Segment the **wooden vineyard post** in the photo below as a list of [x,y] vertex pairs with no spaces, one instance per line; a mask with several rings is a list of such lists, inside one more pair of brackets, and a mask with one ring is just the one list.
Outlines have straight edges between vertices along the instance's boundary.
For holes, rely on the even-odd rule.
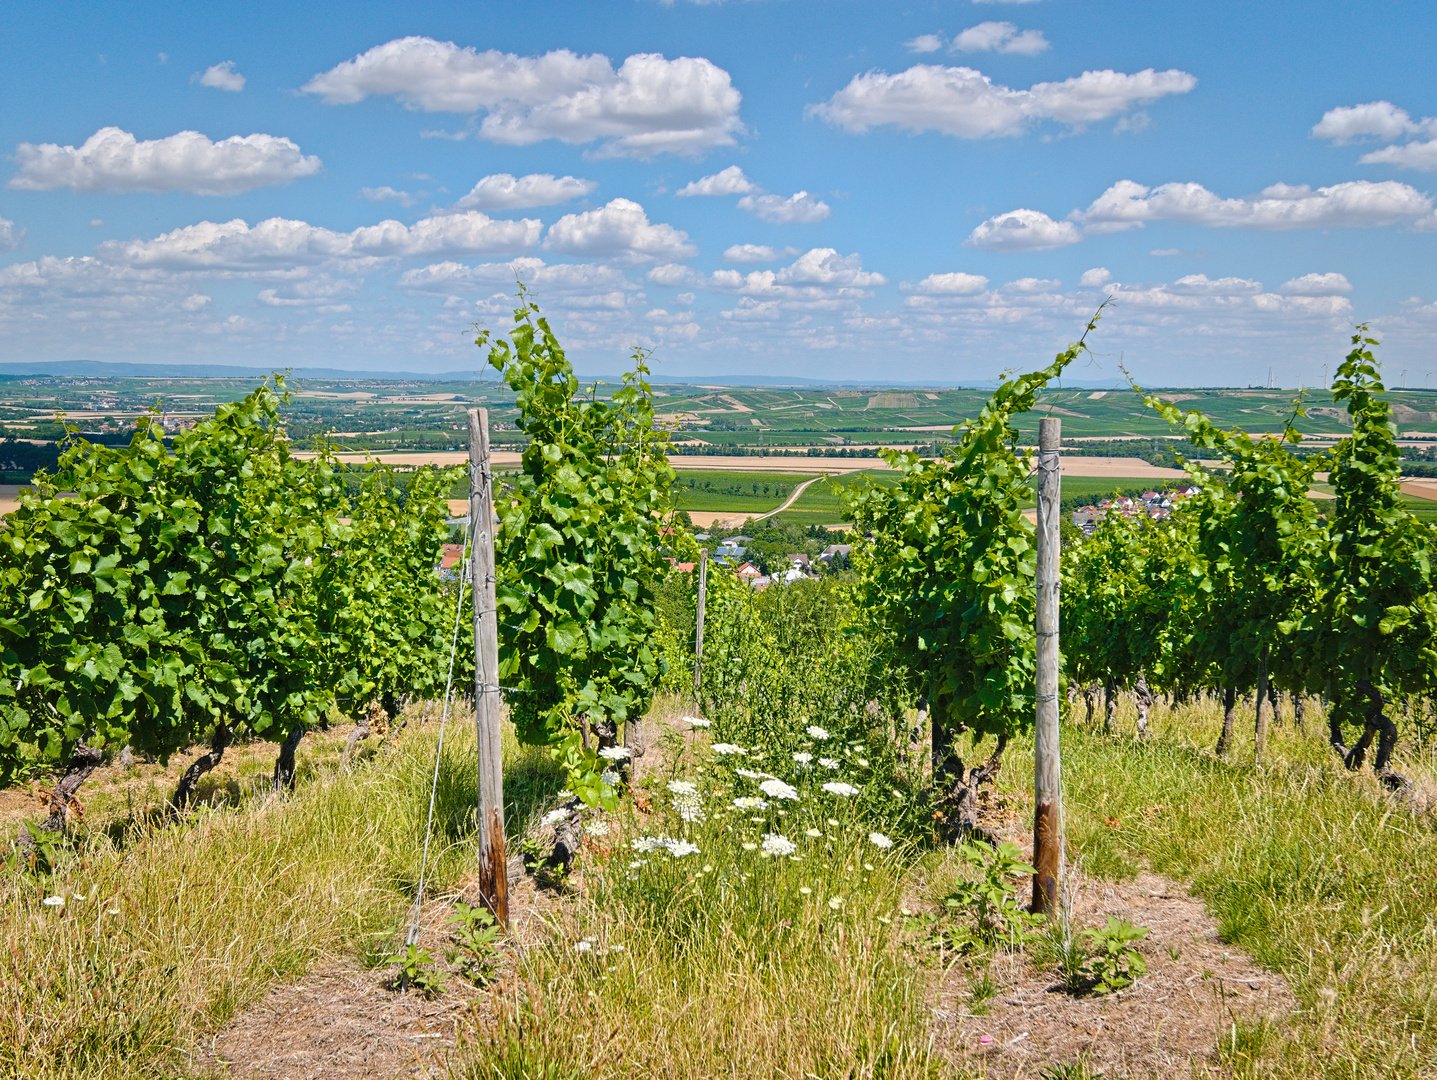
[[1061,904],[1062,846],[1061,783],[1058,692],[1059,674],[1060,463],[1061,421],[1052,417],[1040,420],[1038,475],[1036,558],[1036,667],[1034,876],[1031,907],[1035,913],[1055,915]]
[[494,518],[487,408],[467,409],[470,467],[469,521],[474,550],[471,559],[475,661],[475,702],[478,760],[479,889],[483,900],[500,924],[509,925],[502,769],[501,691],[499,686],[495,567]]
[[708,563],[708,548],[701,548],[700,552],[696,620],[694,690],[696,703],[699,698],[701,683],[701,669],[706,599],[706,583]]

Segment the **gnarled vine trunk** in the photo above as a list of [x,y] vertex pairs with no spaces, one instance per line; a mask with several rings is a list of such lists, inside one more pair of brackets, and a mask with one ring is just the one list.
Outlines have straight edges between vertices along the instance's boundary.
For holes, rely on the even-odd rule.
[[940,836],[950,842],[975,837],[996,846],[998,839],[978,825],[977,792],[982,785],[992,782],[1001,767],[1001,759],[1008,740],[1007,734],[999,735],[992,753],[982,766],[968,769],[957,752],[956,737],[961,732],[955,732],[948,726],[946,706],[936,700],[931,703],[933,788]]
[[171,802],[172,813],[179,813],[185,809],[200,779],[220,763],[225,750],[232,740],[232,733],[225,722],[221,721],[217,725],[211,740],[210,750],[196,759],[183,774]]
[[1255,722],[1255,758],[1260,761],[1263,757],[1266,746],[1268,731],[1268,723],[1267,708],[1269,691],[1266,654],[1265,650],[1259,662],[1255,702],[1256,713]]
[[1222,695],[1224,714],[1221,734],[1215,748],[1216,754],[1221,757],[1227,754],[1231,746],[1235,721],[1236,689],[1231,685],[1224,685],[1222,689]]
[[[63,833],[72,813],[77,819],[83,816],[83,807],[75,797],[76,791],[103,761],[103,750],[89,746],[81,739],[74,747],[64,773],[51,791],[41,793],[42,801],[50,807],[49,817],[37,826],[41,831]],[[22,826],[16,838],[16,846],[23,854],[34,850],[34,843],[28,829]]]
[[1145,672],[1139,670],[1134,689],[1134,697],[1138,715],[1137,724],[1138,735],[1146,735],[1149,721],[1149,715],[1154,699],[1146,681]]
[[1115,680],[1110,677],[1104,682],[1104,734],[1110,735],[1113,730],[1117,706],[1117,688]]
[[306,731],[304,725],[298,725],[289,734],[281,745],[281,749],[276,761],[273,777],[272,786],[275,792],[292,791],[294,787],[296,769],[295,756],[298,745]]

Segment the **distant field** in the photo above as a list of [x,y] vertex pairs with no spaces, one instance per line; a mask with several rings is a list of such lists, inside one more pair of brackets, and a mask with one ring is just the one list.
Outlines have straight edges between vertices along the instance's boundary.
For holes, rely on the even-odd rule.
[[751,516],[765,513],[776,508],[804,481],[812,478],[812,474],[791,473],[723,471],[700,471],[678,470],[674,491],[676,507],[692,512],[715,512]]

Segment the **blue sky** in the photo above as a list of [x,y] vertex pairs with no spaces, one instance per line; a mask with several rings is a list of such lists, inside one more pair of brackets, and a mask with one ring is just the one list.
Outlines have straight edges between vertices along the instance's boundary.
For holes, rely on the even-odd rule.
[[1071,339],[1105,296],[1114,301],[1094,341],[1100,365],[1074,374],[1110,378],[1120,362],[1148,384],[1250,384],[1316,385],[1341,356],[1352,322],[1369,319],[1382,335],[1392,383],[1437,377],[1437,126],[1436,23],[1427,4],[1273,4],[961,0],[906,5],[806,0],[491,2],[480,4],[8,4],[0,95],[0,360],[128,360],[442,371],[477,367],[470,324],[504,325],[516,275],[528,282],[583,372],[616,372],[633,346],[650,348],[665,375],[790,375],[810,378],[963,381],[1040,363]]

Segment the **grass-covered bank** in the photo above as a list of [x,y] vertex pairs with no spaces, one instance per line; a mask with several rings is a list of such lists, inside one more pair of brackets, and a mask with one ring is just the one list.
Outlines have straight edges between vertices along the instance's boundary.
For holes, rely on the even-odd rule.
[[[930,908],[967,873],[950,849],[879,845],[852,797],[823,795],[818,778],[796,783],[802,798],[762,797],[758,780],[710,753],[702,737],[652,750],[633,801],[595,820],[570,894],[544,907],[539,943],[512,952],[450,1063],[460,1077],[959,1077],[932,1025],[932,989],[955,956],[940,958],[899,915],[903,907]],[[117,801],[86,816],[90,834],[45,889],[26,877],[6,877],[0,961],[0,1076],[150,1078],[207,1075],[188,1054],[231,1016],[317,963],[395,944],[416,872],[437,725],[411,726],[348,774],[318,754],[290,799],[271,799],[245,783],[237,805],[198,811],[180,826],[122,825],[148,816]],[[1276,1030],[1241,1023],[1201,1073],[1290,1077],[1421,1077],[1434,1071],[1437,970],[1437,838],[1421,801],[1399,801],[1333,762],[1310,710],[1306,735],[1279,726],[1260,768],[1245,743],[1232,763],[1211,756],[1220,715],[1204,705],[1154,712],[1149,740],[1064,727],[1069,853],[1088,875],[1121,879],[1146,866],[1192,886],[1213,911],[1228,942],[1287,977],[1301,1008]],[[469,868],[469,811],[474,795],[472,735],[466,722],[449,727],[438,802],[435,894],[450,888]],[[541,756],[509,744],[510,828],[517,837],[550,807],[558,783]],[[1032,744],[1012,744],[999,783],[1015,804],[1007,831],[1026,832]],[[1431,789],[1434,761],[1410,749],[1399,765],[1420,795]],[[672,782],[701,791],[703,820],[683,821]],[[639,836],[667,836],[698,849],[680,856],[630,845]],[[982,960],[968,960],[966,978],[983,987]],[[42,906],[43,895],[65,896],[64,908]],[[1051,955],[1034,946],[1032,961],[1051,965]]]
[[[179,823],[166,825],[157,805],[116,806],[107,819],[96,811],[71,852],[60,853],[50,880],[11,871],[1,890],[0,1075],[42,1080],[65,1077],[170,1078],[187,1074],[190,1047],[277,982],[293,979],[322,957],[366,947],[398,926],[417,877],[438,725],[429,722],[346,773],[332,756],[318,760],[288,799],[264,794],[268,776],[247,787],[236,808],[198,809]],[[439,779],[431,869],[435,889],[443,889],[468,869],[475,784],[472,724],[450,724]],[[548,799],[557,785],[545,763],[515,748],[511,796],[519,798],[510,828],[523,827],[536,799]],[[45,906],[46,896],[63,897],[64,906]]]
[[[1125,878],[1144,866],[1190,885],[1214,914],[1226,940],[1286,977],[1302,1007],[1287,1033],[1239,1031],[1238,1072],[1289,1077],[1419,1077],[1437,1073],[1437,835],[1432,814],[1437,758],[1405,743],[1406,756],[1395,767],[1413,782],[1407,798],[1389,796],[1369,773],[1347,773],[1325,743],[1325,717],[1309,708],[1305,733],[1294,730],[1290,711],[1272,735],[1266,764],[1253,763],[1250,730],[1232,763],[1219,761],[1210,751],[1222,723],[1219,706],[1206,704],[1154,712],[1150,740],[1108,737],[1074,724],[1064,728],[1064,778],[1069,849],[1089,874]],[[1031,742],[1015,745],[1003,785],[1026,794],[1031,790]],[[1132,732],[1131,716],[1120,713],[1118,730]]]

